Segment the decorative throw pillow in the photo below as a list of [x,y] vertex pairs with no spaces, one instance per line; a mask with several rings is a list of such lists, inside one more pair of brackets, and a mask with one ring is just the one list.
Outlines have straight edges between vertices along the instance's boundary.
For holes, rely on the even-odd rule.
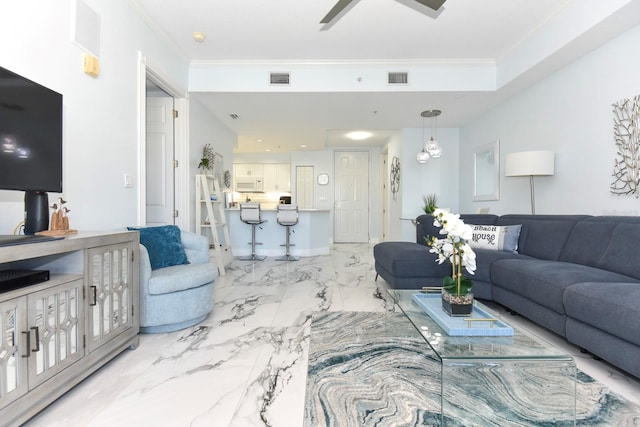
[[473,233],[469,244],[472,248],[496,250],[511,252],[517,252],[519,235],[522,225],[499,226],[491,225],[471,225]]
[[164,226],[144,227],[126,227],[130,230],[139,231],[140,235],[140,243],[146,248],[149,255],[152,270],[175,265],[189,264],[185,251],[182,245],[180,229],[174,225],[168,225]]

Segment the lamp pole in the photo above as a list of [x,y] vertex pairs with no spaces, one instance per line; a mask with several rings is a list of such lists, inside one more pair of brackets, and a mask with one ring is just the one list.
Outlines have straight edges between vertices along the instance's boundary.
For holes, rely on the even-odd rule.
[[534,214],[535,214],[535,200],[534,179],[534,175],[530,175],[530,187],[531,207],[531,213]]

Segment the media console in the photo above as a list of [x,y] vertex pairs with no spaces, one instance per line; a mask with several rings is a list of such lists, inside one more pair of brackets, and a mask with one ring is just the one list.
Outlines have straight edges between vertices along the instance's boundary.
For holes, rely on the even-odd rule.
[[63,394],[124,350],[138,347],[139,319],[139,236],[137,232],[124,231],[80,233],[58,240],[0,247],[0,270],[47,270],[51,273],[48,281],[0,293],[0,393],[0,426],[20,425],[43,409]]

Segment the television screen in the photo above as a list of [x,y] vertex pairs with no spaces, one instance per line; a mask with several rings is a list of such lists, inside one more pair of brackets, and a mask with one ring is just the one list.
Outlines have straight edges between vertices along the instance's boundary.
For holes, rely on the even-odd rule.
[[0,189],[46,192],[62,192],[62,95],[12,72],[0,67]]

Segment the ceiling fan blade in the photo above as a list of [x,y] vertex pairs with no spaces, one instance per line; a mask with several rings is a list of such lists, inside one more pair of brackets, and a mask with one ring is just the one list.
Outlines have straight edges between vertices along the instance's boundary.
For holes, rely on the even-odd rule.
[[326,24],[330,22],[352,2],[354,0],[339,0],[335,5],[320,22],[322,24]]
[[434,10],[435,11],[439,9],[445,2],[447,0],[414,0],[417,2]]

